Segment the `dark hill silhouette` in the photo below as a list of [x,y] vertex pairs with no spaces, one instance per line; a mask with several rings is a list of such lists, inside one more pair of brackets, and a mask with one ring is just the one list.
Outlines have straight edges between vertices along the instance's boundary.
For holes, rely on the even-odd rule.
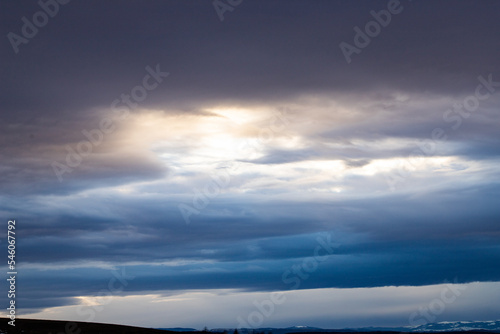
[[[162,334],[175,333],[177,332],[155,329],[120,325],[96,323],[80,322],[57,321],[51,320],[16,319],[14,327],[8,324],[9,318],[0,318],[0,332],[12,334],[22,333],[25,334],[130,334]],[[185,334],[194,333],[194,332],[182,332]],[[196,332],[198,334],[201,332]]]

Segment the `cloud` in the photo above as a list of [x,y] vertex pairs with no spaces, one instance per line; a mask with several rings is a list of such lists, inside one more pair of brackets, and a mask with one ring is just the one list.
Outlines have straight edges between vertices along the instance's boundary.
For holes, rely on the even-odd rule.
[[[209,211],[194,218],[191,225],[187,228],[175,205],[163,196],[121,195],[96,191],[92,194],[59,200],[57,205],[49,208],[46,203],[36,201],[28,206],[39,208],[36,213],[19,218],[19,234],[24,236],[19,242],[23,258],[23,290],[27,295],[37,290],[35,307],[46,298],[67,298],[95,293],[110,274],[110,269],[96,269],[92,261],[124,267],[129,274],[136,276],[124,293],[198,289],[240,289],[253,291],[288,290],[292,284],[282,282],[282,275],[289,268],[312,256],[317,243],[316,238],[328,232],[338,248],[299,288],[341,288],[436,284],[457,277],[460,282],[497,281],[500,273],[493,265],[500,260],[498,214],[493,203],[499,187],[486,185],[478,189],[466,187],[449,192],[428,193],[424,196],[395,196],[376,199],[369,197],[362,199],[292,203],[286,200],[263,203],[249,202],[247,196],[237,199],[215,201]],[[48,284],[58,284],[58,293],[38,289]],[[37,268],[41,263],[52,269]],[[52,306],[48,299],[46,307]]]

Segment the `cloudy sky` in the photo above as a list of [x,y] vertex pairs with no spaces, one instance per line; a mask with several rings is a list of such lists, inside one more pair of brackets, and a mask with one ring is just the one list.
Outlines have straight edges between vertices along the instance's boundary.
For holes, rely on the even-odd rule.
[[[267,1],[261,0],[179,1],[0,1],[2,43],[0,47],[0,211],[3,221],[17,220],[18,315],[34,318],[108,322],[153,327],[279,327],[306,325],[334,328],[372,326],[405,326],[437,321],[500,319],[500,171],[500,77],[499,1]],[[5,246],[6,230],[0,232]]]

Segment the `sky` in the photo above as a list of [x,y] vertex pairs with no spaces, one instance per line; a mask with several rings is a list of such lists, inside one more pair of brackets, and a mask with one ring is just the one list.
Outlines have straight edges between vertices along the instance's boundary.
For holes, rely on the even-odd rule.
[[[118,1],[76,0],[0,1],[0,76],[0,216],[5,223],[0,243],[6,252],[8,220],[16,220],[17,313],[26,318],[105,322],[151,327],[282,327],[304,325],[328,328],[420,325],[435,321],[500,320],[500,182],[500,76],[499,1],[340,1],[314,0]],[[10,301],[2,294],[3,316]],[[9,290],[5,279],[1,290]]]

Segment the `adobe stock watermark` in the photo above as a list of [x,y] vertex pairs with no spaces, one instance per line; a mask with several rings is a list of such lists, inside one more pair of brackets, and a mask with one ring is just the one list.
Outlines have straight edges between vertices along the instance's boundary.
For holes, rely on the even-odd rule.
[[387,27],[390,23],[393,15],[400,14],[404,9],[399,0],[389,0],[387,4],[387,9],[383,9],[377,12],[373,10],[370,11],[371,16],[375,19],[366,23],[363,31],[360,27],[356,26],[353,29],[355,33],[353,40],[353,45],[343,41],[339,45],[345,59],[349,65],[352,61],[352,54],[358,54],[371,43],[372,39],[377,37],[381,33],[382,29]]
[[228,11],[231,12],[244,1],[242,0],[213,0],[212,4],[220,21],[224,21],[224,13]]
[[424,325],[428,323],[435,322],[438,316],[442,314],[445,310],[447,306],[455,302],[460,295],[467,289],[467,286],[462,284],[458,284],[456,276],[453,284],[452,284],[445,280],[446,285],[441,291],[439,296],[431,300],[427,305],[423,307],[419,307],[418,311],[415,311],[410,314],[408,320],[410,326],[419,326]]
[[23,24],[21,28],[21,35],[11,32],[6,35],[12,47],[15,54],[18,54],[20,45],[26,44],[38,34],[40,28],[42,28],[47,25],[50,19],[55,17],[59,13],[60,5],[68,4],[71,0],[39,0],[38,4],[41,9],[33,14],[31,20],[24,16],[21,19]]
[[51,165],[56,176],[60,182],[63,182],[63,174],[70,173],[82,163],[85,157],[89,156],[93,152],[94,148],[102,144],[105,136],[111,134],[116,130],[116,126],[115,122],[124,120],[128,118],[130,114],[130,110],[138,107],[140,102],[144,101],[147,97],[149,92],[157,88],[169,74],[168,72],[162,72],[158,63],[154,69],[149,66],[144,67],[147,73],[143,78],[141,84],[135,86],[131,89],[130,94],[122,93],[119,98],[112,101],[110,107],[113,113],[113,117],[106,117],[101,119],[98,127],[89,131],[85,129],[80,133],[87,139],[81,141],[75,145],[66,145],[65,148],[67,152],[64,162],[53,161]]
[[[289,269],[285,270],[282,275],[282,282],[291,290],[298,289],[303,281],[308,279],[312,273],[316,271],[321,263],[328,259],[340,245],[337,243],[332,242],[332,237],[329,233],[327,236],[320,236],[316,238],[318,244],[315,248],[312,256],[306,258],[299,264],[292,265]],[[245,320],[242,316],[237,316],[238,328],[257,328],[261,326],[265,320],[272,316],[275,312],[278,306],[286,302],[286,295],[282,292],[272,292],[267,299],[260,302],[256,300],[252,303],[257,309],[249,313]]]
[[[192,215],[197,215],[209,205],[211,201],[220,195],[223,189],[229,186],[231,182],[231,178],[238,170],[241,166],[242,162],[230,162],[225,168],[217,168],[216,172],[210,175],[211,180],[204,185],[201,189],[195,188],[191,203],[191,205],[183,203],[178,204],[179,211],[182,216],[185,223],[190,224]],[[258,152],[260,146],[264,145],[273,140],[278,133],[283,132],[285,128],[289,125],[289,121],[287,117],[287,109],[282,109],[274,114],[269,120],[268,126],[260,129],[258,137],[256,142],[247,140],[241,144],[238,150],[251,150],[251,156]]]
[[101,312],[104,310],[104,306],[109,304],[113,301],[116,294],[122,292],[126,286],[128,286],[129,282],[135,278],[135,276],[126,275],[124,267],[120,272],[116,270],[112,272],[113,277],[109,280],[106,288],[99,291],[99,292],[96,296],[91,298],[87,297],[87,301],[90,301],[90,305],[81,305],[77,308],[76,313],[80,316],[88,316],[84,321],[90,322],[94,320],[97,312]]
[[[447,109],[443,114],[442,118],[445,123],[451,123],[451,130],[456,131],[460,128],[464,120],[469,118],[479,109],[481,101],[485,101],[495,93],[500,86],[500,82],[493,81],[492,73],[485,78],[482,75],[477,77],[479,83],[476,87],[474,93],[467,96],[460,102],[454,103],[452,108]],[[416,144],[417,148],[412,151],[408,157],[396,170],[392,171],[390,175],[385,176],[388,185],[391,191],[396,190],[397,185],[404,182],[408,177],[424,163],[426,157],[431,157],[435,155],[438,143],[448,140],[448,135],[446,130],[440,127],[435,127],[430,134],[430,139],[422,141]]]
[[[90,322],[94,320],[97,312],[100,312],[104,310],[104,306],[110,304],[116,294],[122,292],[123,290],[135,276],[130,276],[126,274],[123,267],[120,273],[118,270],[112,271],[113,276],[108,282],[106,289],[100,290],[98,295],[91,300],[87,299],[91,305],[79,305],[76,312],[79,316],[88,316],[85,320],[86,322]],[[65,325],[65,331],[57,333],[55,334],[80,334],[82,331],[76,322],[68,321]]]

